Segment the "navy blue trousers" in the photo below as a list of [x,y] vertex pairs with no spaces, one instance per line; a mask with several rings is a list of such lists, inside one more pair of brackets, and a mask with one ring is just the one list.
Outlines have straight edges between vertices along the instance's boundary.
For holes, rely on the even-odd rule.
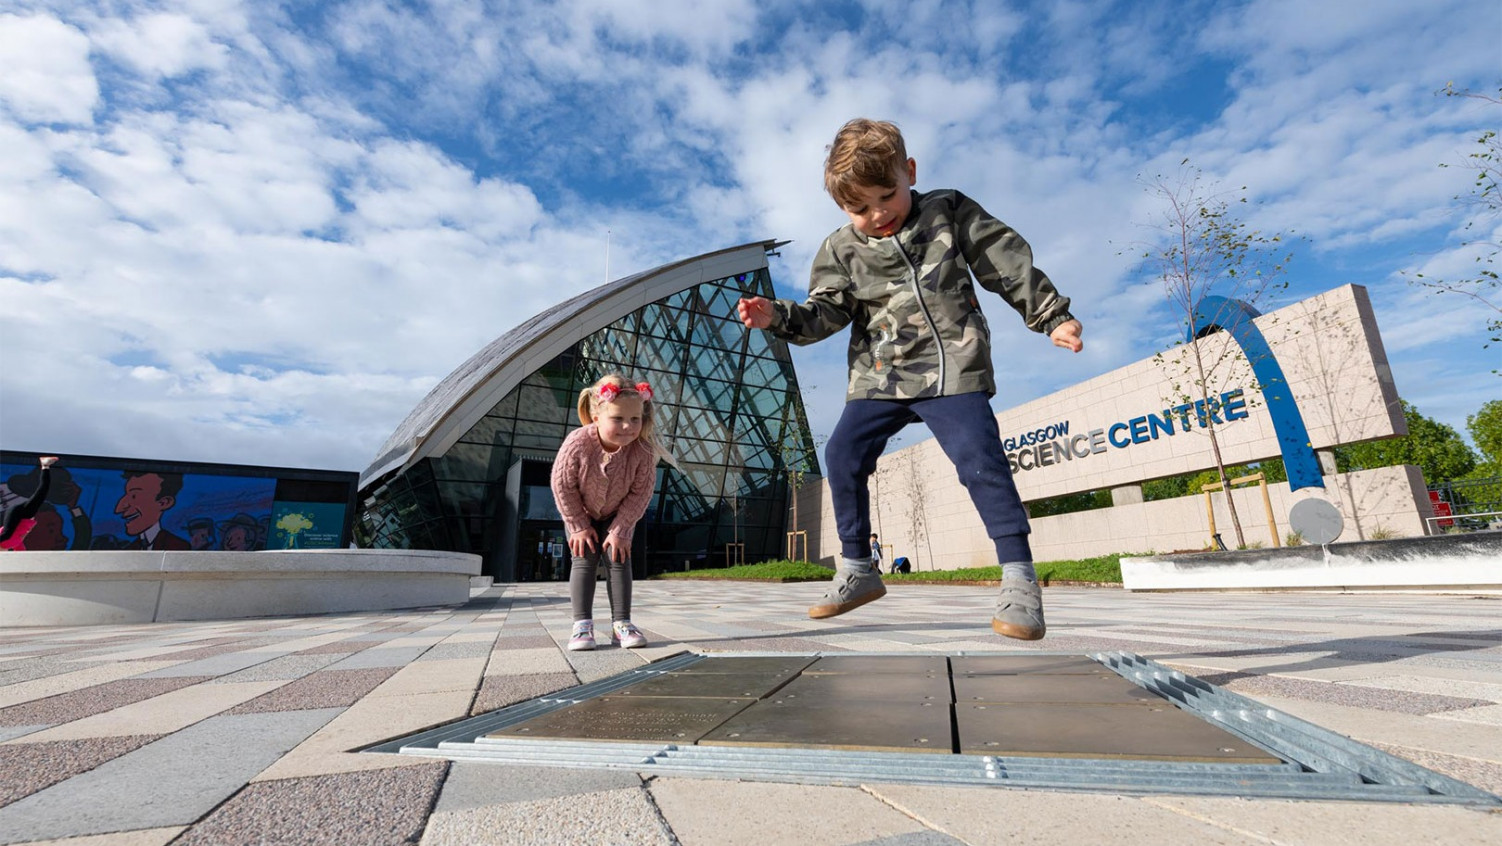
[[953,463],[997,549],[998,563],[1032,561],[1026,512],[1014,484],[994,414],[984,392],[916,400],[853,400],[848,402],[825,448],[826,469],[843,556],[862,559],[870,554],[870,503],[868,481],[889,439],[910,423],[920,420],[927,424],[947,457]]

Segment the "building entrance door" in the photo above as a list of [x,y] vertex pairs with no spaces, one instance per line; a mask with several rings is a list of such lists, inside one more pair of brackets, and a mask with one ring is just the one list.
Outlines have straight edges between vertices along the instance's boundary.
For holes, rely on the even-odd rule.
[[517,574],[518,581],[568,581],[571,559],[567,545],[567,534],[561,521],[524,521],[521,527]]

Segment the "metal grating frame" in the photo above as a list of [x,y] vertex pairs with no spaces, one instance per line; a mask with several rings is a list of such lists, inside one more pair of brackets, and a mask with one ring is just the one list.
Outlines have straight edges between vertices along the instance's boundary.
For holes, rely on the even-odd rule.
[[[877,782],[964,786],[991,786],[1131,794],[1170,794],[1502,806],[1502,798],[1350,739],[1129,652],[1094,653],[1087,656],[1151,692],[1282,759],[1282,765],[1228,764],[1132,760],[842,751],[838,750],[488,738],[493,731],[641,682],[643,677],[676,671],[708,657],[764,657],[883,656],[887,653],[807,653],[757,652],[704,654],[683,652],[630,671],[361,750],[505,764],[630,770],[638,773],[811,784],[848,785]],[[957,652],[954,657],[996,653]]]

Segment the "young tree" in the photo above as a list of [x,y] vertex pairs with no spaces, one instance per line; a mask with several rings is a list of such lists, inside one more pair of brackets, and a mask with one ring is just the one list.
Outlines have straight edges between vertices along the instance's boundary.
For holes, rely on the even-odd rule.
[[[1482,237],[1464,242],[1463,246],[1477,248],[1475,275],[1469,278],[1453,280],[1426,277],[1422,272],[1414,275],[1413,282],[1442,293],[1452,293],[1470,297],[1489,312],[1488,331],[1490,338],[1483,348],[1502,341],[1502,298],[1497,297],[1502,282],[1495,264],[1502,245],[1497,242],[1492,225],[1502,217],[1502,169],[1502,141],[1495,130],[1488,129],[1475,139],[1479,149],[1471,153],[1463,167],[1474,172],[1475,176],[1469,195],[1454,198],[1473,210],[1463,229],[1468,231],[1478,227],[1483,233]],[[1452,82],[1441,92],[1447,96],[1478,100],[1493,106],[1502,106],[1502,88],[1497,97],[1455,89]],[[1492,372],[1502,376],[1502,368]],[[1442,162],[1440,167],[1451,167]]]
[[[1186,158],[1175,176],[1160,175],[1144,180],[1148,192],[1162,202],[1162,211],[1148,224],[1160,237],[1142,256],[1144,266],[1151,268],[1161,283],[1172,311],[1192,330],[1206,298],[1215,295],[1253,305],[1286,286],[1281,277],[1292,254],[1283,253],[1285,234],[1267,235],[1253,229],[1233,211],[1233,204],[1245,204],[1245,187],[1234,193],[1221,191],[1205,181],[1200,169],[1190,166]],[[1201,342],[1220,327],[1212,327],[1156,356],[1156,361],[1169,372],[1173,402],[1195,404],[1196,408],[1216,409],[1223,384],[1244,358],[1237,344]],[[1216,478],[1223,484],[1238,548],[1246,545],[1215,427],[1217,418],[1213,412],[1199,417],[1200,429],[1208,436],[1216,468]]]
[[1410,403],[1399,400],[1407,421],[1408,436],[1336,447],[1334,451],[1340,468],[1346,472],[1405,464],[1417,465],[1423,471],[1426,483],[1432,486],[1462,478],[1476,466],[1476,456],[1454,428],[1425,417]]
[[1502,475],[1502,400],[1492,400],[1485,403],[1477,413],[1467,416],[1467,428],[1481,453],[1489,471],[1487,475]]

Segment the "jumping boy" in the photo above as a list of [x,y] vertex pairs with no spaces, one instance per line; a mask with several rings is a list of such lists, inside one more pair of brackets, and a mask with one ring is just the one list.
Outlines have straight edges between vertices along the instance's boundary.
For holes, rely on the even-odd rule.
[[913,191],[917,162],[907,156],[900,130],[890,122],[855,119],[839,129],[825,163],[825,188],[851,220],[824,240],[813,262],[809,298],[803,303],[754,297],[738,301],[740,320],[796,344],[813,344],[850,325],[848,402],[825,448],[826,469],[843,553],[830,588],[808,614],[815,619],[837,616],[886,595],[871,558],[868,479],[889,439],[912,421],[924,421],[958,471],[994,544],[1003,575],[992,627],[999,635],[1028,640],[1043,638],[1046,627],[1029,544],[1027,515],[1014,485],[989,399],[995,392],[989,333],[973,283],[997,293],[1018,311],[1028,329],[1049,335],[1055,345],[1079,353],[1082,327],[1046,275],[1033,265],[1031,250],[1022,237],[957,190]]

